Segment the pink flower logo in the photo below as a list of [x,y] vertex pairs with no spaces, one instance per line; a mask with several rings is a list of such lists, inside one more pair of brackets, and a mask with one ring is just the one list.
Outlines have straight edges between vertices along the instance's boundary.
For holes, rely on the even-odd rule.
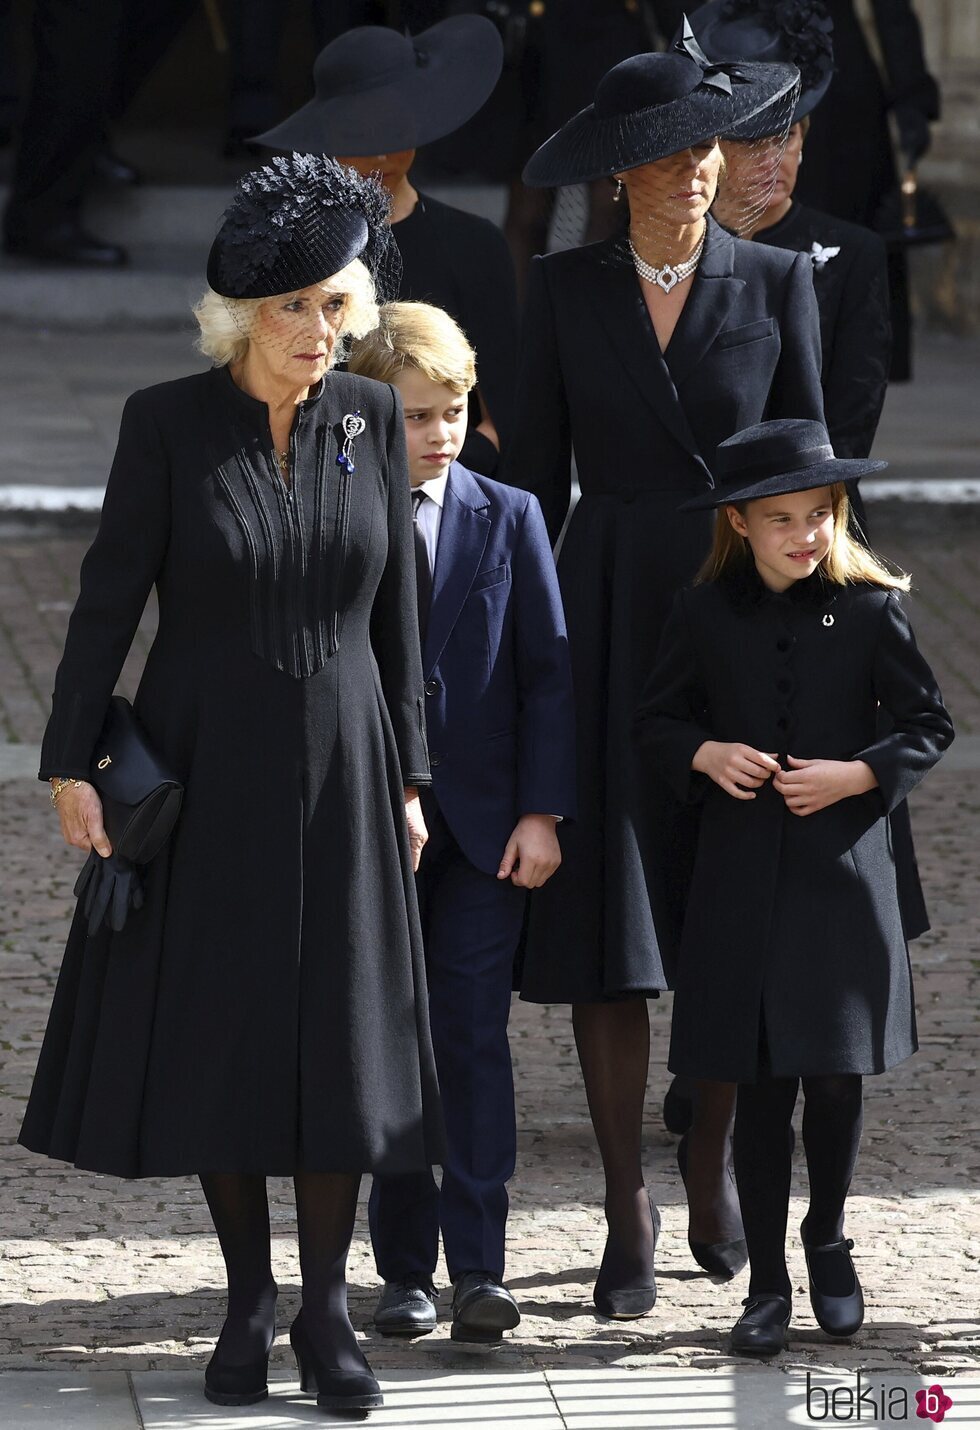
[[915,1399],[918,1407],[916,1413],[917,1418],[930,1420],[937,1424],[943,1421],[946,1413],[952,1406],[952,1400],[938,1383],[926,1389],[919,1389],[915,1394]]

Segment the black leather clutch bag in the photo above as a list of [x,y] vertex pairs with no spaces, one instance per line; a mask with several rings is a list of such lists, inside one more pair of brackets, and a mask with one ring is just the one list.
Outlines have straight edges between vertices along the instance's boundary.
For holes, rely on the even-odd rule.
[[109,710],[93,756],[90,780],[101,798],[105,828],[113,853],[104,859],[93,850],[75,885],[76,896],[83,897],[90,935],[96,933],[104,919],[116,933],[124,926],[129,909],[142,907],[143,895],[138,866],[147,864],[158,854],[172,831],[182,803],[183,788],[153,749],[129,702],[120,696],[111,698]]

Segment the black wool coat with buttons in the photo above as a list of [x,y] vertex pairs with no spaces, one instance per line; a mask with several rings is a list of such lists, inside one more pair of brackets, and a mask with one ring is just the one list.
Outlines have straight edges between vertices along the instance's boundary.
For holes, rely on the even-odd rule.
[[[677,872],[669,886],[680,888],[694,837],[690,813],[670,806],[640,840],[634,815],[642,774],[631,767],[630,726],[675,592],[692,580],[710,544],[712,517],[677,510],[685,500],[708,488],[717,444],[764,417],[822,417],[819,326],[809,257],[735,239],[710,219],[703,255],[671,342],[661,352],[624,239],[613,239],[532,262],[519,373],[516,436],[505,462],[505,480],[537,495],[555,541],[570,502],[572,453],[582,493],[564,539],[557,567],[567,622],[576,705],[578,819],[558,827],[564,863],[532,900],[520,988],[524,999],[542,1002],[590,1002],[632,993],[654,994],[669,982],[646,890],[648,865],[668,866]],[[640,803],[647,808],[657,791],[643,789]]]
[[[897,594],[867,584],[835,588],[816,574],[779,597],[767,591],[751,566],[737,578],[704,584],[678,595],[635,723],[638,757],[657,767],[681,798],[701,803],[698,847],[684,915],[674,1002],[669,1066],[676,1074],[735,1082],[754,1081],[763,1026],[774,1076],[881,1073],[917,1049],[909,957],[900,914],[888,814],[936,763],[954,735],[933,674],[920,654]],[[806,816],[793,815],[770,781],[749,802],[736,799],[690,767],[695,751],[706,739],[743,743],[785,757],[867,761],[879,787]],[[892,730],[882,735],[877,721],[879,702],[891,717]]]
[[[393,388],[333,372],[299,409],[291,441],[293,476],[288,489],[277,471],[265,406],[242,392],[223,368],[137,392],[126,405],[98,534],[85,560],[43,745],[41,775],[86,775],[107,704],[153,584],[159,594],[159,624],[135,706],[153,743],[187,788],[174,836],[146,873],[146,901],[120,931],[89,938],[80,912],[74,919],[21,1138],[26,1147],[90,1169],[129,1177],[207,1172],[412,1171],[439,1159],[441,1124],[429,1031],[423,957],[404,813],[403,785],[428,782],[410,502],[401,406]],[[367,425],[355,442],[353,475],[337,466],[344,416],[358,409]]]

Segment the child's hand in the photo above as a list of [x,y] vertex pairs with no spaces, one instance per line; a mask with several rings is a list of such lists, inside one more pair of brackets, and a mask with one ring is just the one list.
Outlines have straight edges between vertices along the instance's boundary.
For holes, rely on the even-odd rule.
[[515,886],[529,889],[542,886],[561,864],[561,853],[556,831],[556,818],[550,815],[528,814],[519,820],[506,846],[497,877],[500,881],[509,878]]
[[796,815],[806,816],[847,798],[864,793],[877,787],[877,780],[870,766],[865,761],[808,760],[787,756],[791,769],[786,772],[780,771],[774,779],[774,787],[784,798],[788,809]]
[[756,798],[754,791],[781,769],[774,756],[757,750],[744,744],[705,741],[697,750],[692,761],[692,769],[705,774],[734,798],[747,800]]

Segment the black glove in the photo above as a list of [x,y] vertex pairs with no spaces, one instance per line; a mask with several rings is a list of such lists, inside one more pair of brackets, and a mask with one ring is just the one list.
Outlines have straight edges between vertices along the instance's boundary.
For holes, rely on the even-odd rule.
[[893,108],[898,127],[900,148],[910,166],[914,166],[930,147],[931,138],[928,120],[919,107],[906,103],[896,103]]
[[76,882],[74,893],[80,900],[84,898],[83,908],[88,921],[88,934],[94,937],[104,919],[112,931],[119,932],[124,926],[129,909],[140,910],[144,901],[142,882],[137,865],[115,853],[103,858],[93,849]]

